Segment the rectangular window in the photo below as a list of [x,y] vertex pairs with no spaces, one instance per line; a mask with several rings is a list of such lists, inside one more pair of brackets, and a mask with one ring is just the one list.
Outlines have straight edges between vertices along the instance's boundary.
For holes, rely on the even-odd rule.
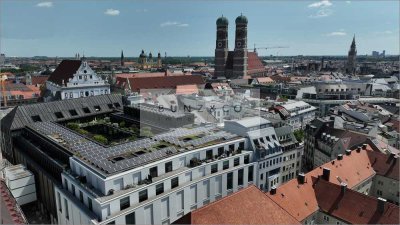
[[218,170],[218,164],[215,164],[211,165],[211,173],[216,173]]
[[74,197],[75,195],[75,187],[72,183],[71,186],[72,189],[71,191],[73,195]]
[[147,200],[148,199],[148,195],[147,190],[142,190],[144,191],[140,191],[139,194],[139,202],[142,202]]
[[69,211],[68,206],[67,199],[64,198],[64,202],[65,212],[66,219],[69,219]]
[[82,203],[83,203],[83,195],[82,191],[79,191],[79,198]]
[[63,114],[61,113],[63,112],[56,112],[54,113],[58,120],[59,119],[60,119],[64,118]]
[[244,156],[244,163],[247,164],[250,162],[249,155],[245,155],[247,156]]
[[220,195],[222,192],[222,176],[217,176],[219,177],[215,177],[215,193],[216,195]]
[[244,142],[240,142],[239,144],[239,148],[240,150],[244,150]]
[[248,181],[251,182],[253,181],[253,166],[250,166],[248,169]]
[[126,221],[124,222],[127,224],[135,224],[135,212],[133,212],[131,213],[126,215],[125,218]]
[[184,196],[183,191],[181,191],[177,193],[177,199],[176,197],[177,203],[177,210],[178,212],[184,209]]
[[218,150],[218,156],[221,156],[224,152],[224,147],[219,147]]
[[87,201],[88,199],[88,204],[89,210],[92,210],[92,198],[91,200],[88,196]]
[[75,109],[71,109],[73,110],[69,110],[70,115],[73,116],[77,116],[78,114]]
[[172,170],[172,162],[167,162],[165,165],[165,173],[171,172]]
[[59,192],[57,192],[58,204],[59,211],[62,213],[62,206],[61,197]]
[[130,202],[129,195],[128,197],[122,198],[120,201],[120,211],[124,210],[125,209],[130,207]]
[[175,188],[179,186],[179,179],[180,178],[176,177],[172,179],[171,180],[171,189]]
[[204,190],[206,190],[202,193],[204,193],[204,199],[209,199],[210,195],[210,182],[211,181],[207,180],[203,182]]
[[261,174],[260,177],[261,181],[263,178],[263,174]]
[[233,188],[233,173],[231,172],[227,174],[227,190],[229,190]]
[[36,116],[31,116],[31,117],[34,123],[35,122],[41,122],[42,121],[39,115],[34,115]]
[[238,166],[240,162],[240,158],[235,158],[234,161],[234,166]]
[[155,167],[150,168],[150,173],[151,177],[157,177],[158,175],[158,173],[157,166]]
[[223,164],[223,170],[230,168],[229,167],[229,161],[224,161]]
[[195,185],[191,187],[190,186],[191,200],[191,205],[193,205],[197,204],[197,186]]
[[206,153],[206,159],[208,160],[213,158],[213,151],[211,150],[207,150]]
[[156,187],[156,195],[162,194],[164,191],[164,183],[159,183],[161,184],[157,184]]
[[88,107],[85,107],[81,109],[85,112],[83,113],[88,113],[86,114],[91,113]]
[[241,186],[243,185],[243,177],[244,169],[240,169],[239,171],[238,169],[238,185]]
[[94,106],[95,111],[101,111],[101,107],[99,105],[95,105],[97,106]]

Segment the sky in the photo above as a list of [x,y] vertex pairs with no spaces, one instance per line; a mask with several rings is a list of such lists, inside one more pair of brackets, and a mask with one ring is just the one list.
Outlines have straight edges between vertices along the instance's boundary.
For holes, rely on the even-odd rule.
[[374,50],[381,51],[386,49],[386,54],[399,54],[399,1],[325,1],[220,1],[204,0],[200,1],[188,0],[174,1],[170,0],[156,1],[152,0],[142,1],[115,0],[111,1],[77,0],[46,0],[42,1],[26,0],[0,0],[0,51],[8,56],[28,57],[32,56],[73,57],[77,52],[88,56],[119,57],[123,49],[125,57],[137,57],[143,49],[154,54],[167,52],[168,56],[214,56],[216,29],[216,19],[223,14],[229,21],[229,46],[233,50],[235,18],[242,13],[248,18],[248,48],[253,48],[254,44],[260,47],[287,46],[289,48],[259,50],[259,55],[346,55],[354,34],[356,38],[358,55],[370,54]]

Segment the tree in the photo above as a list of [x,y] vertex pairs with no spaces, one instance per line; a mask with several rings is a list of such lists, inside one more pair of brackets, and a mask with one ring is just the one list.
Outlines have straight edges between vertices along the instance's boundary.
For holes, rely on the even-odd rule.
[[149,127],[144,127],[140,129],[140,135],[144,137],[152,137],[153,135],[152,131],[151,133],[151,128]]
[[74,130],[78,130],[79,128],[79,124],[78,123],[70,122],[68,123],[67,124],[67,128]]
[[295,137],[298,142],[302,142],[304,138],[304,131],[300,129],[301,130],[297,130],[293,132]]
[[94,135],[93,138],[94,140],[103,144],[107,144],[108,143],[108,139],[102,135]]

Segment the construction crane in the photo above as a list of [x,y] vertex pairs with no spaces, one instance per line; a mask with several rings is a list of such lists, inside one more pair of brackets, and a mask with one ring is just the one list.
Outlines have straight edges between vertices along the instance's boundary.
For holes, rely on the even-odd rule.
[[[265,49],[263,50],[274,49],[289,48],[288,46],[278,46],[262,47],[256,47],[256,44],[254,44],[254,52],[257,52],[257,49]],[[250,50],[252,49],[248,49],[246,50]]]
[[7,79],[7,75],[3,73],[4,74],[0,74],[1,91],[1,92],[3,99],[3,103],[4,107],[7,107],[7,101],[6,90],[6,86],[5,84]]

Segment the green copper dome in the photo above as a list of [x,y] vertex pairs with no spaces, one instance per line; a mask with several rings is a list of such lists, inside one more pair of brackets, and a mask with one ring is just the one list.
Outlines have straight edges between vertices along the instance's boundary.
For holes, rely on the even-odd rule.
[[248,22],[248,21],[247,17],[246,17],[242,15],[241,15],[237,17],[235,21],[236,24],[247,24]]
[[139,57],[142,58],[147,58],[147,56],[144,51],[143,49]]
[[219,26],[228,26],[229,22],[227,18],[223,16],[222,16],[218,18],[216,22],[216,25]]

